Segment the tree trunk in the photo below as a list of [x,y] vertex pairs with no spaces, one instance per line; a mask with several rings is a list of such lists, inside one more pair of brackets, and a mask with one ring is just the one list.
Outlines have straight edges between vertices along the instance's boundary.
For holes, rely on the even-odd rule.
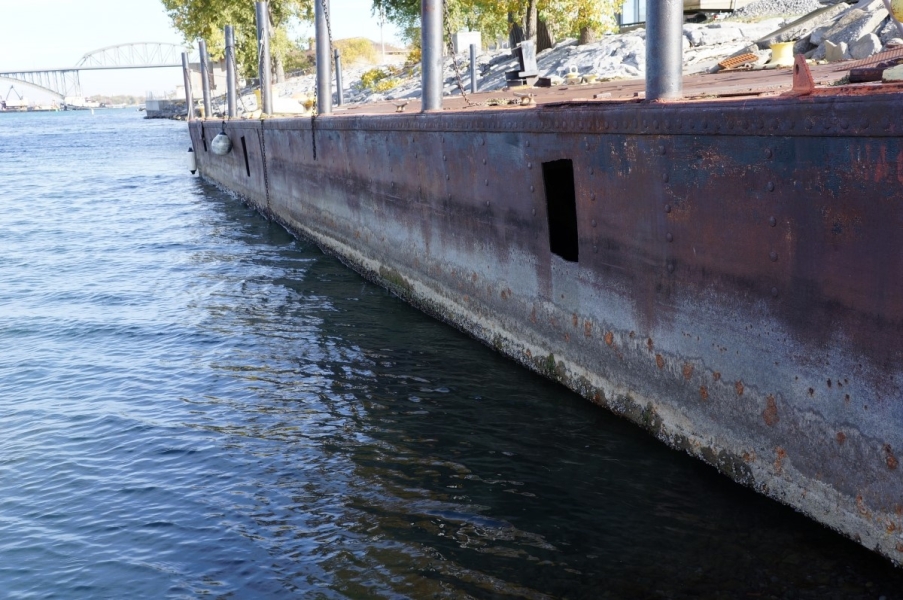
[[518,23],[513,23],[509,32],[509,47],[512,54],[519,43],[524,41],[524,31]]
[[598,40],[598,36],[595,30],[589,27],[585,26],[581,28],[579,37],[578,41],[578,45],[583,45],[592,43]]
[[528,40],[536,41],[537,33],[537,25],[538,17],[537,0],[528,0],[525,23],[525,39]]
[[537,36],[537,42],[536,49],[537,53],[541,52],[546,49],[554,47],[555,42],[549,30],[545,21],[540,20],[538,21]]

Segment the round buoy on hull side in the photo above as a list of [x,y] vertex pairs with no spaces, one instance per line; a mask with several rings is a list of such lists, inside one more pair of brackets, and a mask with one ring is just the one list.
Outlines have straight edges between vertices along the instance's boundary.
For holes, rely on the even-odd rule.
[[231,139],[226,134],[221,132],[214,137],[211,143],[211,150],[214,154],[222,156],[227,154],[231,151],[232,145]]
[[188,152],[188,164],[190,172],[192,175],[196,173],[197,169],[197,165],[196,156],[193,150],[193,148],[189,147]]

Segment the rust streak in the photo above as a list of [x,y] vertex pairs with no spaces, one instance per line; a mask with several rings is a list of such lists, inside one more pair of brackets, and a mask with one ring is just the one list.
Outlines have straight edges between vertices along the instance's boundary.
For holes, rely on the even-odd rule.
[[893,453],[890,445],[885,443],[884,447],[884,451],[886,456],[886,463],[889,469],[894,470],[898,467],[898,460]]
[[742,381],[738,380],[735,384],[735,389],[738,396],[742,396],[744,392],[744,385]]
[[693,374],[694,370],[694,366],[689,363],[685,363],[683,367],[683,375],[686,380],[690,380]]
[[784,460],[785,460],[787,455],[785,450],[781,447],[779,445],[776,449],[776,458],[774,462],[774,466],[775,470],[778,474],[782,474]]
[[762,415],[765,422],[770,427],[775,425],[779,420],[777,409],[776,401],[773,395],[769,395],[766,400],[766,407],[763,412]]
[[660,370],[664,367],[665,362],[661,354],[656,354],[656,358],[655,356],[657,366]]
[[605,333],[604,338],[605,343],[609,346],[613,346],[613,333],[609,331]]

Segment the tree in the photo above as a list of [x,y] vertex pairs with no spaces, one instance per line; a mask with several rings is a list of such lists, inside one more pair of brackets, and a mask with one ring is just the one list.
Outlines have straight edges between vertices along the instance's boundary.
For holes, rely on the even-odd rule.
[[[600,33],[614,31],[616,27],[615,14],[622,2],[615,0],[446,0],[446,9],[448,16],[447,30],[456,31],[465,28],[481,31],[486,39],[508,36],[508,13],[512,12],[524,28],[527,38],[536,40],[538,19],[545,21],[553,37],[560,39],[566,37],[577,37],[583,28]],[[420,0],[372,0],[374,13],[384,11],[387,19],[400,27],[409,37],[413,34],[419,34]]]
[[[225,44],[223,28],[226,24],[235,27],[236,45],[236,60],[241,74],[246,77],[257,77],[258,57],[256,41],[256,19],[254,2],[250,0],[162,0],[165,9],[175,28],[181,32],[187,42],[192,43],[202,38],[206,41],[211,58],[218,60],[224,56]],[[292,19],[312,20],[314,0],[270,0],[268,4],[271,35],[270,44],[277,80],[281,80],[285,57],[292,50],[293,46],[285,28]]]

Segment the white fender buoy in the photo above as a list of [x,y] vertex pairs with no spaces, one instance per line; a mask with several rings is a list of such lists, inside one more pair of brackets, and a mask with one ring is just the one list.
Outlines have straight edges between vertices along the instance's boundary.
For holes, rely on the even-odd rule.
[[197,169],[197,165],[196,156],[194,152],[192,147],[189,147],[188,152],[188,163],[189,169],[192,175],[196,173]]
[[231,151],[232,145],[231,139],[226,135],[225,128],[225,121],[223,121],[221,132],[215,136],[211,142],[211,150],[214,154],[222,156],[226,155]]
[[231,151],[232,143],[230,138],[224,133],[220,133],[215,136],[211,142],[211,149],[214,154],[222,156],[227,154]]

